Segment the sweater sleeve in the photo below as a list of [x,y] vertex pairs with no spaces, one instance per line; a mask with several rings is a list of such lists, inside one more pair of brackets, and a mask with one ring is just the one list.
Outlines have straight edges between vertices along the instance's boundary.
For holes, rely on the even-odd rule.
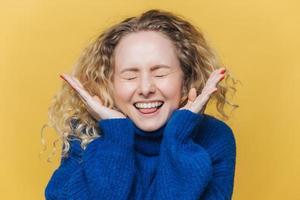
[[99,126],[102,132],[102,136],[96,139],[89,144],[83,154],[83,160],[78,170],[75,171],[70,179],[62,190],[62,193],[60,199],[65,199],[69,200],[74,199],[85,199],[90,200],[97,199],[110,200],[115,199],[124,200],[128,198],[131,189],[135,171],[134,150],[134,130],[132,122],[128,119],[116,118],[118,119],[107,119],[99,121]]
[[45,189],[45,198],[48,200],[54,200],[58,199],[59,194],[61,191],[61,189],[67,182],[72,175],[72,171],[73,172],[80,167],[81,159],[83,150],[80,145],[80,142],[77,140],[71,140],[70,143],[70,147],[69,151],[68,156],[61,159],[60,166],[55,170],[50,179]]
[[236,144],[234,135],[230,127],[225,124],[221,122],[215,131],[217,134],[222,136],[215,139],[215,144],[212,149],[217,149],[214,151],[213,166],[213,176],[208,185],[207,188],[202,195],[200,200],[228,200],[232,199],[232,197],[234,186],[235,167],[236,159]]
[[[158,167],[156,176],[151,186],[146,199],[165,199],[204,200],[216,200],[225,199],[231,191],[229,187],[222,185],[222,189],[221,187],[222,179],[218,178],[219,174],[214,172],[215,168],[223,170],[223,174],[231,173],[232,171],[223,168],[218,163],[214,164],[207,150],[202,146],[194,142],[194,134],[197,134],[196,130],[196,126],[202,122],[204,116],[201,114],[196,114],[188,110],[176,110],[172,115],[165,129],[160,154]],[[218,193],[222,190],[221,194],[217,196],[212,193]]]

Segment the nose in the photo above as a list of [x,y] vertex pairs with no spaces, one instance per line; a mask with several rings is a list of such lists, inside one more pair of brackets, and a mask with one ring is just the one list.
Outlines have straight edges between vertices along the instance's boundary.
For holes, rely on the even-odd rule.
[[143,76],[140,80],[140,81],[138,89],[138,94],[147,97],[152,94],[155,93],[156,89],[155,83],[153,81],[151,76],[148,76],[147,75]]

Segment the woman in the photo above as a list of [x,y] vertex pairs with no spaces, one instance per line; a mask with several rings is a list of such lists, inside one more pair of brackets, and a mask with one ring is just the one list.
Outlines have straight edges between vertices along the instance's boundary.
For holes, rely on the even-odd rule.
[[86,48],[71,75],[60,75],[67,82],[63,86],[61,93],[57,95],[49,111],[51,124],[60,134],[64,144],[62,158],[59,168],[55,170],[45,190],[46,199],[119,199],[157,200],[162,199],[188,199],[192,200],[231,199],[233,190],[236,150],[235,139],[231,129],[223,122],[211,116],[204,114],[205,106],[211,97],[216,98],[218,111],[226,117],[223,110],[224,104],[228,102],[225,97],[228,87],[218,83],[225,77],[226,68],[220,68],[216,58],[203,37],[189,22],[171,13],[158,10],[150,10],[136,17],[129,18],[105,31],[90,45]]

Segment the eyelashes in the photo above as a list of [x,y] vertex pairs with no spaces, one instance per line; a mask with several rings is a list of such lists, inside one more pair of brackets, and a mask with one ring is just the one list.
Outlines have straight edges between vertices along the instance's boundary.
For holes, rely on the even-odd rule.
[[154,77],[164,77],[168,75],[168,74],[164,75],[157,75]]
[[131,78],[124,78],[127,80],[133,80],[137,78],[138,77],[135,77]]
[[[159,75],[153,76],[157,78],[162,78],[167,76],[169,74],[165,74],[163,75]],[[123,79],[129,80],[133,80],[139,78],[137,77],[131,77],[129,78],[125,78]]]

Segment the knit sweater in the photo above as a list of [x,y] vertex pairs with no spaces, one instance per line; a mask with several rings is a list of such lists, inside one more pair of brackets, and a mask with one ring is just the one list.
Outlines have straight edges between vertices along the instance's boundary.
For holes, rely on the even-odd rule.
[[225,123],[209,115],[203,114],[196,114],[188,110],[175,110],[166,124],[155,131],[147,132],[140,129],[128,118],[103,119],[97,123],[103,135],[89,143],[84,151],[80,146],[80,142],[76,140],[71,141],[69,156],[62,159],[60,165],[54,172],[45,189],[45,196],[47,200],[165,200],[227,200],[231,199],[233,191],[235,169],[236,149],[235,137],[230,127]]

